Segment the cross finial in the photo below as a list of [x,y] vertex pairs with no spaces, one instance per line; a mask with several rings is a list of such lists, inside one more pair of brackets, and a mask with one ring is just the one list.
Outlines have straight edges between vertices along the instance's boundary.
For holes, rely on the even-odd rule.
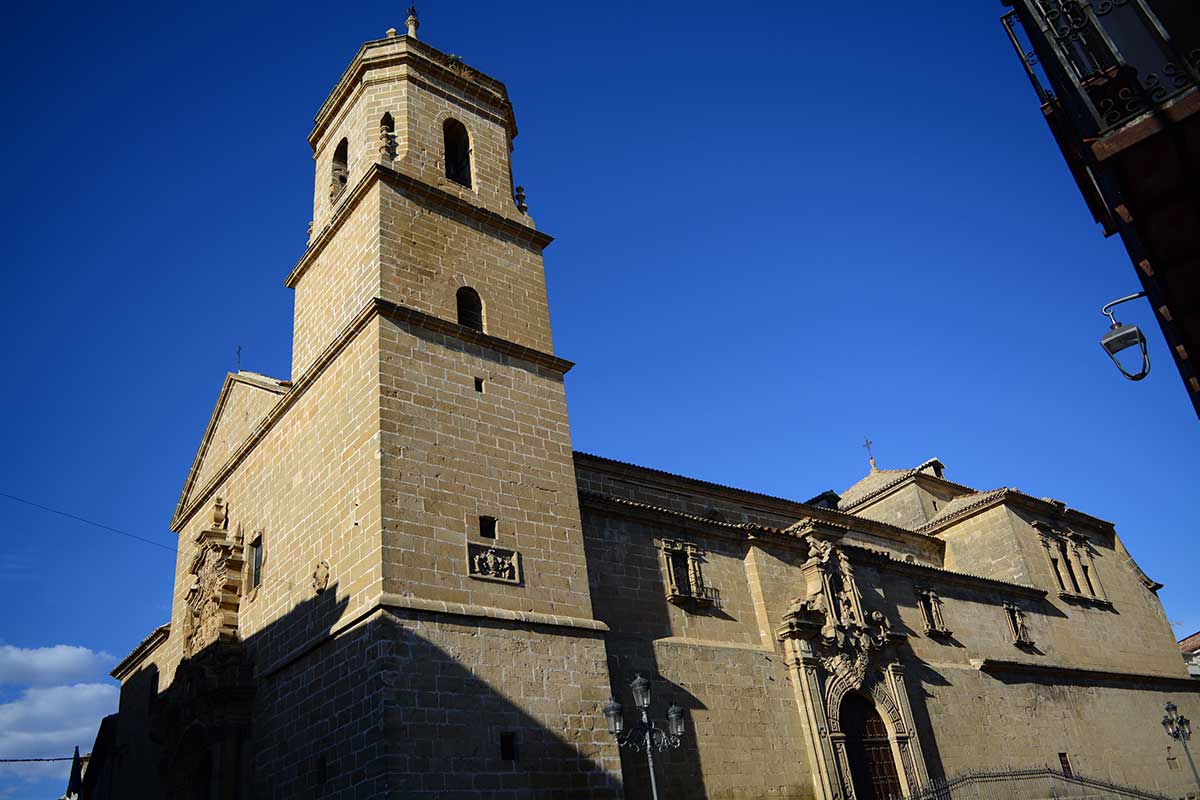
[[874,457],[871,449],[873,444],[873,441],[865,437],[863,446],[868,452],[870,466],[872,472],[876,471],[877,469]]
[[417,31],[419,27],[419,21],[416,6],[410,5],[406,22],[407,35],[415,39],[417,38]]

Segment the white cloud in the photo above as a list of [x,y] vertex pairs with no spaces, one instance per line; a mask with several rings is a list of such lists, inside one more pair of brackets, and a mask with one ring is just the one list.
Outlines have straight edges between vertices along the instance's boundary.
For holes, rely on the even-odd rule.
[[[72,685],[25,689],[15,700],[0,705],[0,754],[8,758],[36,758],[69,756],[77,744],[83,753],[90,751],[101,719],[117,710],[119,689],[116,684],[80,683]],[[64,783],[70,767],[70,762],[36,764],[7,764],[0,771],[0,792],[4,789],[3,783],[15,777],[30,781],[61,777]]]
[[57,686],[78,681],[87,681],[104,676],[117,660],[106,652],[96,652],[84,647],[64,645],[36,648],[22,648],[9,645],[0,645],[0,684],[31,686]]

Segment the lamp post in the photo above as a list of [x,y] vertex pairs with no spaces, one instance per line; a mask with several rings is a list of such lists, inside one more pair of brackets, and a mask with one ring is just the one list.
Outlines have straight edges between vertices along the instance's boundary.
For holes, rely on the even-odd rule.
[[607,721],[609,733],[614,736],[619,747],[626,747],[635,751],[645,750],[648,766],[653,800],[659,800],[654,769],[653,750],[665,751],[679,747],[685,728],[684,709],[675,703],[667,709],[668,727],[664,731],[650,721],[648,711],[651,700],[651,682],[639,673],[630,685],[636,707],[640,712],[640,720],[627,729],[623,715],[623,706],[614,697],[602,708]]
[[[1102,307],[1101,311],[1109,318],[1111,325],[1109,331],[1100,339],[1100,344],[1123,375],[1129,380],[1140,381],[1148,375],[1150,368],[1146,339],[1140,329],[1135,325],[1124,325],[1116,320],[1112,308],[1117,305],[1132,300],[1145,297],[1145,292],[1140,292],[1113,301]],[[1119,352],[1132,347],[1139,347],[1141,356],[1141,367],[1135,372],[1128,372],[1116,356]]]
[[1180,742],[1183,748],[1198,788],[1200,788],[1200,777],[1187,744],[1191,734],[1190,727],[1190,721],[1185,717],[1178,714],[1176,704],[1168,702],[1165,707],[1166,714],[1163,718],[1161,723],[1168,736]]

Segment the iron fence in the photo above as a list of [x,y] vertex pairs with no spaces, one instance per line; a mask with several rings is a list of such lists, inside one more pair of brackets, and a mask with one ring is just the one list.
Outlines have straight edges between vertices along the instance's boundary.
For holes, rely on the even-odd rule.
[[936,780],[906,797],[891,800],[1167,800],[1174,800],[1167,796],[1095,778],[1072,774],[1049,767],[1022,769],[984,770],[969,772],[947,779]]

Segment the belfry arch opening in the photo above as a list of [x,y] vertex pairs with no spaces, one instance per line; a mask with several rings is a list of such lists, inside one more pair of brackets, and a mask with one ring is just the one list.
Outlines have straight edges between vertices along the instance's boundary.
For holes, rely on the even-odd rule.
[[390,112],[385,112],[381,118],[380,123],[380,155],[387,159],[395,158],[396,153],[395,124],[394,118]]
[[336,147],[333,155],[331,167],[331,199],[337,198],[348,182],[348,138],[343,138]]
[[472,171],[470,138],[464,123],[452,118],[446,120],[443,124],[445,167],[445,174],[448,179],[468,188],[472,186]]
[[483,303],[479,293],[467,285],[458,289],[456,294],[457,312],[457,319],[459,324],[480,332],[484,332],[485,322]]
[[856,800],[887,800],[904,795],[888,729],[873,702],[860,694],[849,692],[842,701],[839,716],[841,730],[845,737],[846,754],[855,793]]

